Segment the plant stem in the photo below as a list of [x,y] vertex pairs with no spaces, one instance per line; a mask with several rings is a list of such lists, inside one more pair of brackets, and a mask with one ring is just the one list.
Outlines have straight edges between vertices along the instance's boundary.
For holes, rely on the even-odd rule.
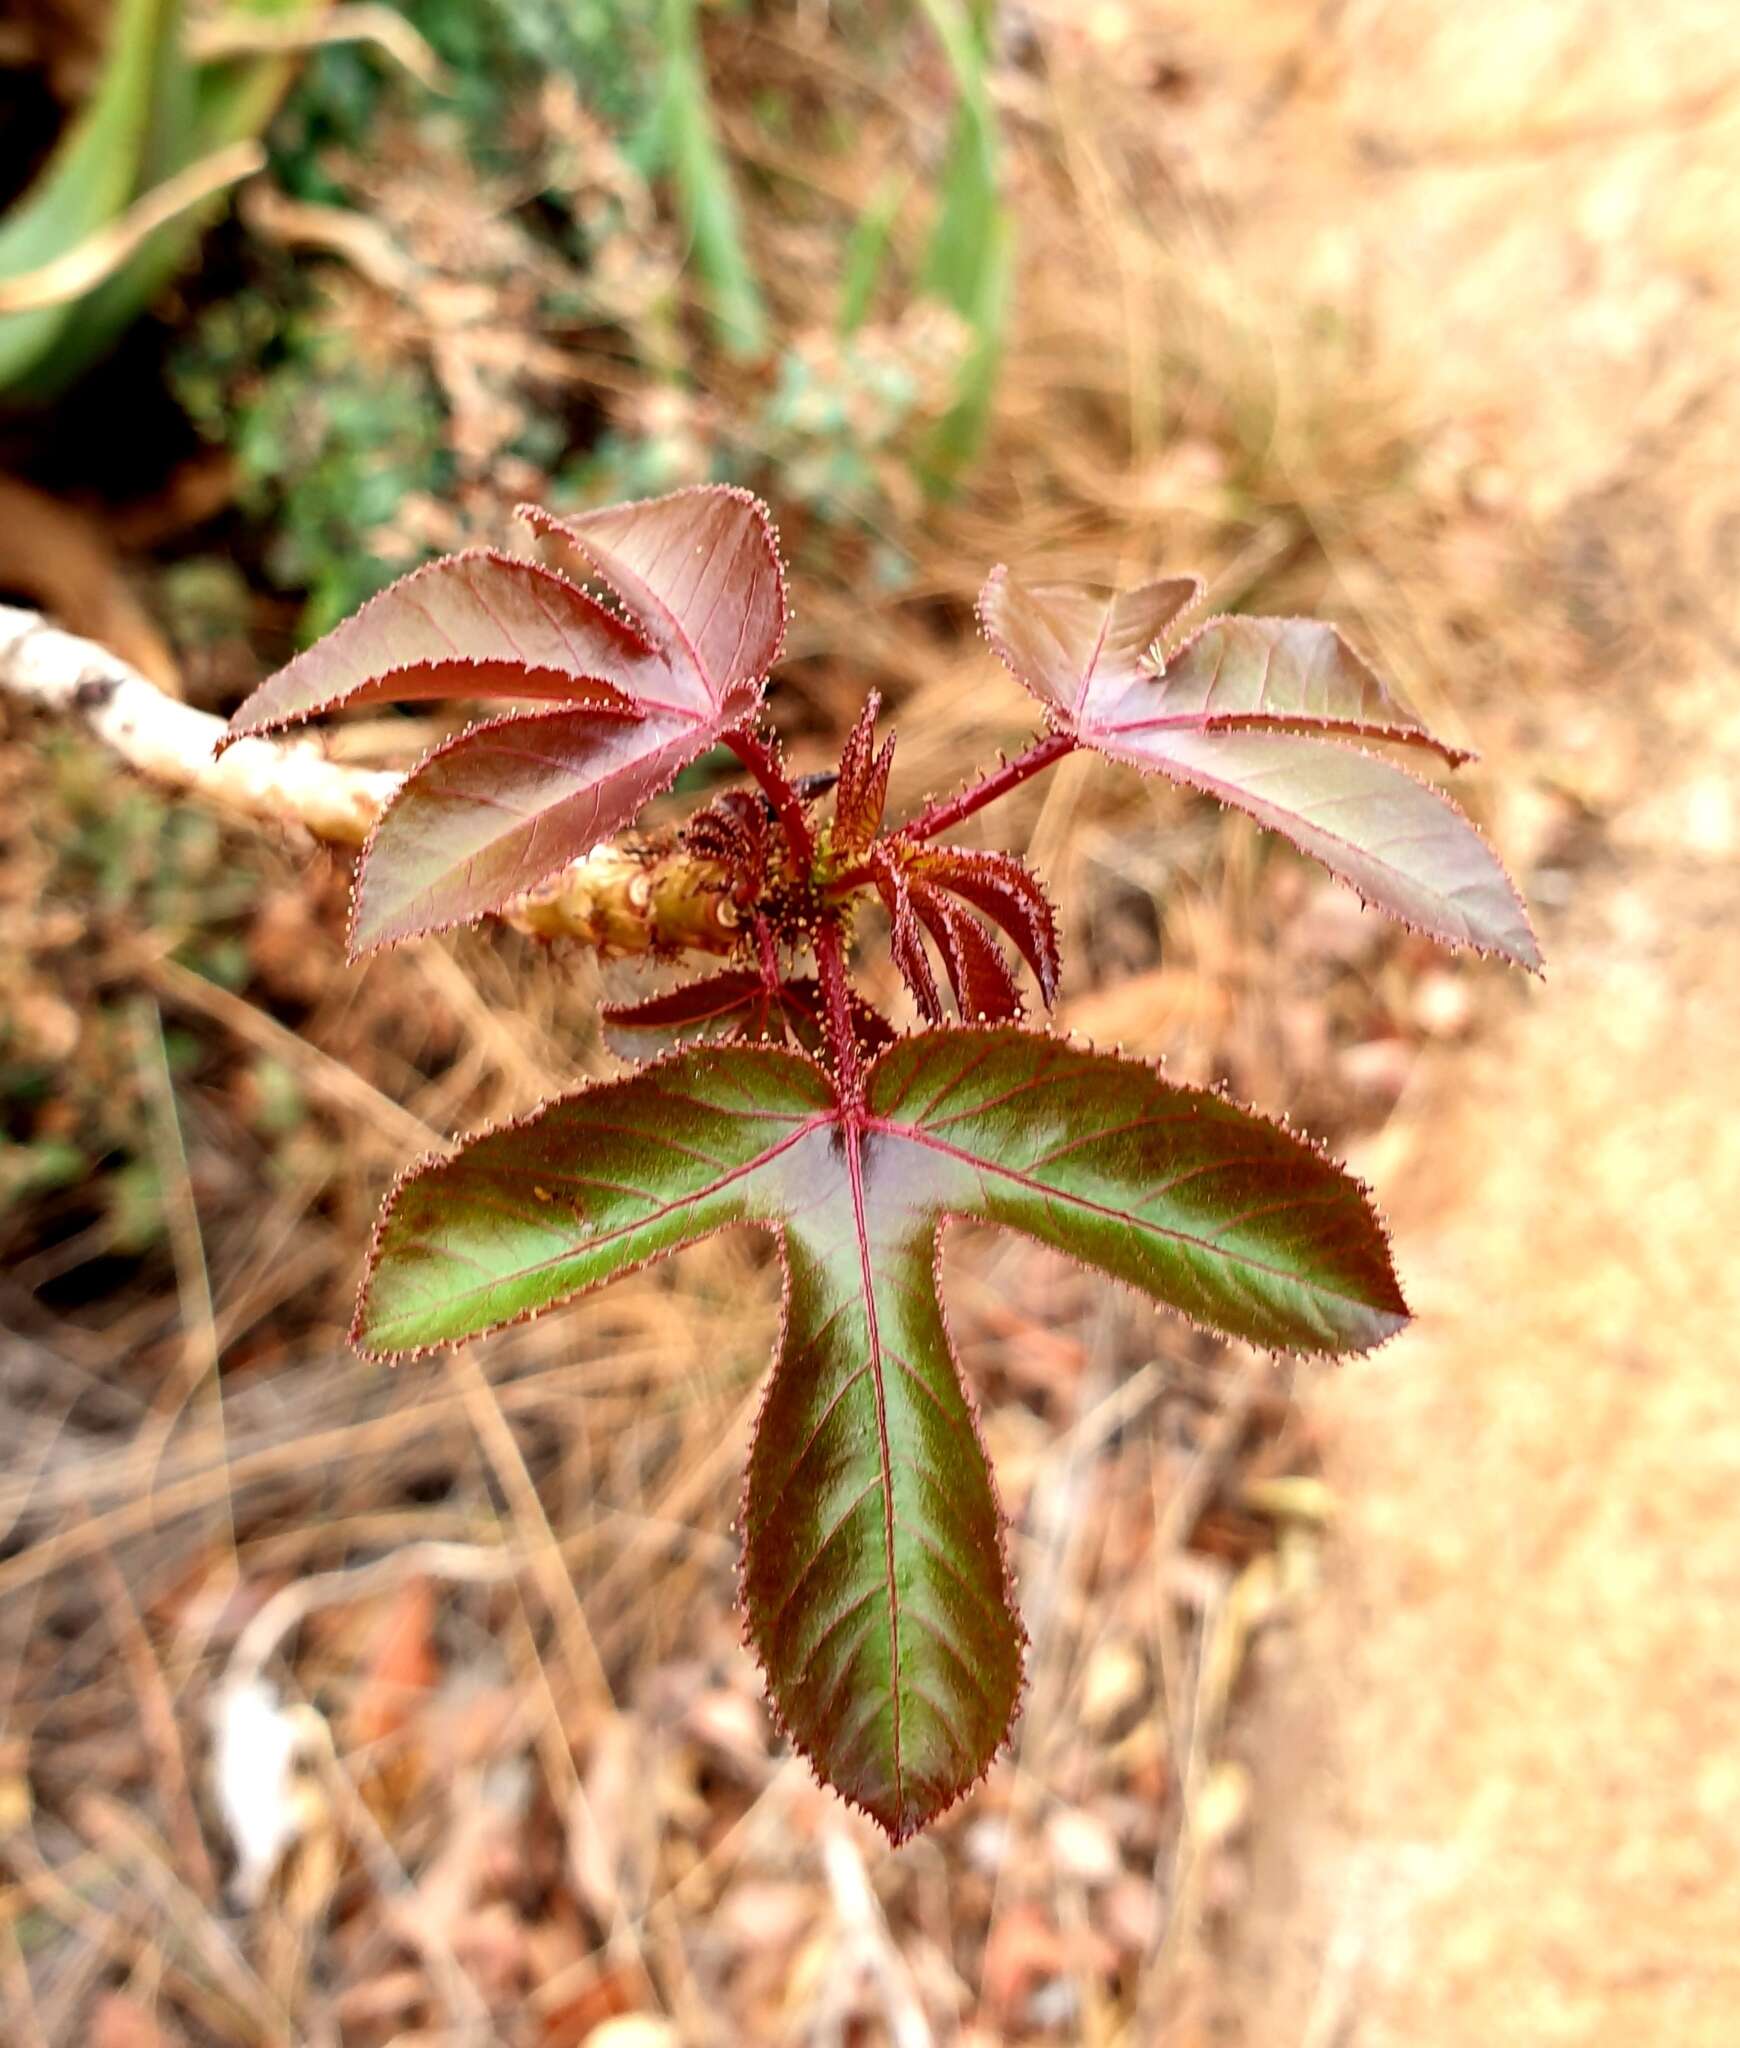
[[[862,1089],[851,1015],[850,990],[837,914],[824,910],[818,917],[811,939],[825,998],[822,1020],[827,1053],[844,1104],[850,1109],[862,1106]],[[815,844],[800,800],[776,749],[751,728],[726,735],[726,741],[765,792],[781,823],[793,860],[806,880],[814,869]],[[770,943],[762,943],[762,971],[767,974]]]
[[767,918],[757,911],[753,919],[758,952],[758,959],[764,985],[772,993],[777,993],[782,981],[774,937]]
[[1072,735],[1053,731],[1042,736],[1020,754],[950,798],[929,805],[896,831],[896,839],[925,840],[940,834],[1000,798],[1074,750],[1077,743]]
[[863,1091],[851,1014],[850,990],[838,917],[824,912],[811,938],[824,995],[823,1025],[827,1047],[844,1107],[850,1112],[863,1108]]
[[724,735],[725,742],[758,782],[772,805],[800,873],[807,877],[813,866],[815,854],[814,841],[798,795],[784,769],[777,750],[751,728],[746,727]]

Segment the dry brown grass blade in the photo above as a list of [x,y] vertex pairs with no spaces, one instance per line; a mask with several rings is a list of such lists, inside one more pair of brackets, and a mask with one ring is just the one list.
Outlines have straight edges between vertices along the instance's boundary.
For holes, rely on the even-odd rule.
[[266,153],[258,142],[240,140],[190,165],[140,197],[112,222],[39,268],[0,279],[0,316],[53,307],[84,296],[117,271],[166,224],[265,167]]

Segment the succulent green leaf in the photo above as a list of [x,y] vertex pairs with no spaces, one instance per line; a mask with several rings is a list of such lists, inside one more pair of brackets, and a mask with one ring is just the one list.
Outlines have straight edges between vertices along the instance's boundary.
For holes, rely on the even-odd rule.
[[1145,772],[1159,772],[1238,807],[1286,836],[1375,905],[1447,943],[1495,953],[1537,970],[1541,960],[1523,906],[1501,865],[1460,810],[1440,793],[1378,757],[1326,741],[1367,738],[1430,750],[1454,766],[1470,756],[1430,734],[1331,626],[1312,620],[1245,618],[1213,619],[1168,653],[1161,637],[1194,598],[1195,584],[1182,578],[1118,594],[1071,585],[1023,587],[998,568],[980,594],[981,617],[996,653],[1080,743]]
[[1198,1320],[1262,1344],[1345,1354],[1380,1343],[1407,1320],[1381,1228],[1360,1187],[1309,1144],[1213,1094],[1173,1086],[1149,1067],[1006,1027],[928,1033],[892,1044],[868,1069],[862,1095],[842,1099],[821,1069],[801,1054],[766,1047],[694,1046],[627,1080],[585,1089],[405,1177],[384,1212],[356,1321],[357,1342],[379,1356],[460,1340],[526,1317],[735,1222],[777,1231],[787,1271],[785,1330],[752,1447],[745,1499],[743,1585],[749,1631],[782,1723],[825,1778],[902,1840],[965,1791],[988,1767],[1011,1722],[1020,1685],[1022,1633],[1011,1601],[995,1492],[935,1287],[939,1231],[950,1216],[997,1221],[1059,1248]]
[[[120,215],[135,195],[165,68],[176,64],[180,22],[179,0],[123,0],[113,9],[103,69],[88,103],[68,125],[40,177],[0,220],[0,280],[25,275],[66,254]],[[0,395],[25,382],[49,357],[76,309],[71,302],[0,315]]]
[[[139,196],[218,152],[264,131],[295,75],[297,60],[286,42],[286,54],[195,63],[186,55],[180,18],[169,18],[159,33],[158,79],[149,137],[140,165]],[[50,354],[31,375],[27,391],[34,402],[53,399],[77,381],[159,297],[188,261],[199,239],[227,203],[227,192],[218,192],[189,202],[137,248],[130,258],[79,301]],[[234,12],[288,31],[320,12],[327,0],[245,0]]]

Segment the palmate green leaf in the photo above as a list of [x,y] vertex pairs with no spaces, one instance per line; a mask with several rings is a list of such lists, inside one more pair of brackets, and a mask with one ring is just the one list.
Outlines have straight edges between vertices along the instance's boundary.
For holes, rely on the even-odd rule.
[[1499,861],[1450,799],[1392,763],[1347,742],[1368,739],[1435,753],[1454,767],[1470,755],[1434,737],[1329,624],[1311,620],[1230,617],[1210,620],[1169,651],[1156,643],[1198,594],[1194,579],[1173,579],[1121,594],[1072,585],[1022,587],[999,568],[987,581],[979,605],[988,638],[1003,661],[1080,743],[1145,772],[1158,772],[1245,811],[1289,838],[1375,905],[1447,943],[1490,952],[1538,970],[1540,956],[1522,904]]
[[1175,1086],[1144,1065],[1005,1028],[927,1033],[892,1044],[867,1071],[862,1100],[842,1103],[824,1072],[802,1054],[764,1047],[694,1046],[626,1080],[587,1089],[406,1176],[383,1214],[354,1332],[365,1351],[386,1356],[461,1340],[536,1313],[734,1222],[777,1231],[788,1275],[783,1338],[753,1443],[745,1497],[743,1588],[750,1632],[782,1723],[825,1778],[902,1840],[980,1777],[1007,1733],[1019,1693],[1022,1633],[1010,1597],[994,1488],[935,1288],[939,1230],[950,1216],[1001,1222],[1097,1267],[1196,1320],[1260,1344],[1342,1355],[1379,1344],[1407,1320],[1381,1228],[1361,1188],[1303,1140],[1212,1094]]

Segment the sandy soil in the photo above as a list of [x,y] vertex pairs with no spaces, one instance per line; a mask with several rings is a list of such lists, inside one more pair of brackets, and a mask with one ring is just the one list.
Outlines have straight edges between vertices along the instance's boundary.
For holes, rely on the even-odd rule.
[[[1464,418],[1501,479],[1495,548],[1534,567],[1473,637],[1513,678],[1509,730],[1487,754],[1499,842],[1525,862],[1531,802],[1561,809],[1532,865],[1550,979],[1514,1002],[1475,1049],[1440,1046],[1425,1057],[1399,1117],[1361,1162],[1388,1201],[1419,1327],[1375,1361],[1316,1381],[1307,1395],[1343,1507],[1320,1601],[1295,1634],[1271,1644],[1251,1750],[1258,1781],[1251,1892],[1233,1948],[1240,2038],[1266,2048],[1669,2043],[1686,2048],[1740,2040],[1740,1390],[1740,1255],[1740,942],[1740,604],[1740,418],[1727,390],[1740,281],[1721,217],[1736,193],[1738,35],[1707,10],[1592,6],[1512,12],[1479,5],[1429,23],[1419,8],[1387,9],[1341,75],[1321,77],[1329,134],[1275,169],[1328,218],[1340,136],[1385,130],[1410,168],[1341,210],[1306,262],[1345,265],[1392,344],[1412,320],[1421,336],[1416,402]],[[1453,149],[1430,144],[1418,108],[1466,138]],[[1260,266],[1262,225],[1242,262]]]
[[1637,746],[1638,782],[1550,934],[1550,977],[1474,1056],[1431,1056],[1408,1108],[1364,1163],[1388,1188],[1419,1327],[1374,1362],[1319,1381],[1309,1399],[1324,1430],[1328,1474],[1345,1505],[1320,1604],[1275,1661],[1254,1737],[1259,1783],[1254,1894],[1240,1942],[1239,1994],[1251,2043],[1402,2044],[1732,2043],[1740,2033],[1740,1753],[1735,1740],[1740,1697],[1740,1398],[1740,1266],[1732,1236],[1740,1208],[1740,948],[1733,935],[1740,867],[1740,712],[1692,726],[1693,682],[1680,730],[1646,734],[1620,713]]

